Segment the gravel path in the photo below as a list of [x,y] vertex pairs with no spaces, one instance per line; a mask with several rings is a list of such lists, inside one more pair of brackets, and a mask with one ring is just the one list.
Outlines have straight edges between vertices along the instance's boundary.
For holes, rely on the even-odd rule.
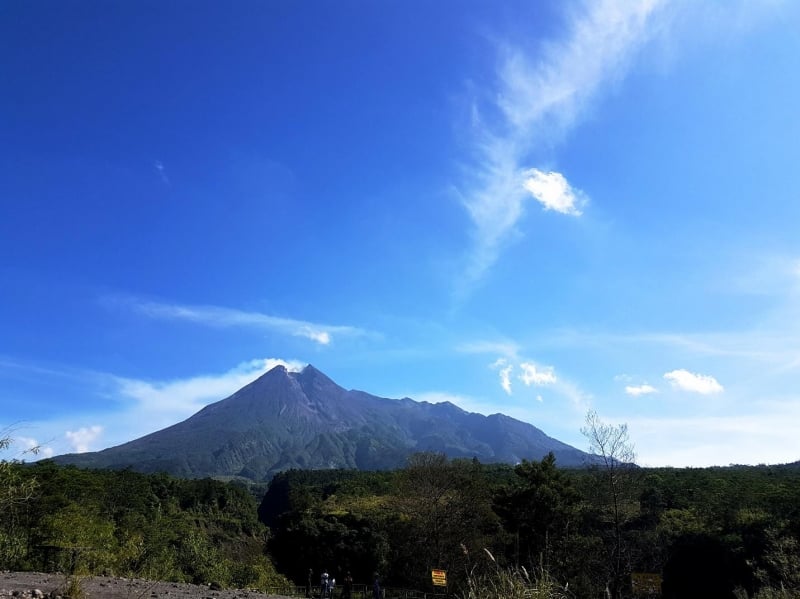
[[[111,577],[86,577],[81,579],[80,583],[85,599],[284,599],[284,596],[265,594],[249,590],[213,590],[207,587],[181,583],[157,582],[140,579],[131,579]],[[0,572],[0,597],[53,599],[57,597],[64,597],[63,592],[67,579],[65,575],[33,572]]]

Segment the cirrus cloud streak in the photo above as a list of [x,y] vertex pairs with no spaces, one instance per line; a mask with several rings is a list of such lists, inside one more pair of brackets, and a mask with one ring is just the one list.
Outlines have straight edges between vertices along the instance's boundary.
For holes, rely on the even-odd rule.
[[331,325],[275,316],[253,311],[246,311],[217,306],[172,304],[140,300],[136,298],[115,298],[115,302],[129,306],[138,313],[150,318],[169,320],[181,320],[214,327],[249,327],[309,339],[320,345],[329,345],[336,336],[354,337],[367,336],[374,336],[374,334],[358,327],[343,325]]
[[497,259],[523,216],[525,201],[533,196],[545,209],[578,217],[589,196],[572,187],[562,173],[525,167],[532,150],[557,140],[575,126],[588,105],[596,99],[607,85],[620,79],[634,56],[649,37],[650,22],[661,1],[657,0],[629,3],[607,0],[582,4],[581,11],[567,13],[566,35],[543,46],[535,57],[520,47],[506,47],[496,74],[498,85],[484,106],[476,103],[472,112],[472,147],[475,156],[469,179],[458,186],[458,195],[473,224],[473,242],[466,275],[466,284],[471,285],[480,279]]

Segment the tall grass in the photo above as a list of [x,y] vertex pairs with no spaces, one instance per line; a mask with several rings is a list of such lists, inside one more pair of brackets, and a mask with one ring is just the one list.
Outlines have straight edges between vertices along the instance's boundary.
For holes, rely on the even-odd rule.
[[754,599],[800,599],[800,590],[794,590],[782,588],[764,587],[757,592]]
[[488,563],[474,566],[468,575],[466,591],[461,595],[460,599],[570,599],[572,596],[567,589],[561,586],[542,568],[533,574],[523,567],[516,568],[500,566],[490,552],[484,548]]

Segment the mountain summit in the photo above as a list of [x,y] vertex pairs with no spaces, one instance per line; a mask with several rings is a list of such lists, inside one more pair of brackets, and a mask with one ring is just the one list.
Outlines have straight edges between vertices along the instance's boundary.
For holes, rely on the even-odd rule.
[[442,452],[451,457],[477,458],[483,462],[517,463],[523,459],[538,460],[552,450],[560,466],[572,466],[584,463],[590,455],[546,435],[536,427],[500,414],[488,416],[467,412],[450,403],[433,404],[405,398],[398,400],[377,397],[358,390],[346,390],[309,364],[300,372],[291,372],[282,366],[277,366],[227,398],[209,405],[182,422],[127,443],[97,452],[57,456],[54,460],[59,463],[98,468],[129,468],[144,472],[164,472],[183,477],[238,476],[256,480],[267,479],[276,472],[290,468],[317,469],[339,468],[384,469],[399,467],[411,453],[422,451]]

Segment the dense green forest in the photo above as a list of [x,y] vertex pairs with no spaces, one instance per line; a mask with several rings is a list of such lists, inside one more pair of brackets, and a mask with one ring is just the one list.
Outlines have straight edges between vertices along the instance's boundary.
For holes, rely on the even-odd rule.
[[442,455],[420,454],[413,457],[405,469],[395,472],[288,471],[275,477],[259,509],[260,518],[273,530],[267,545],[279,571],[300,582],[305,571],[326,568],[338,574],[347,570],[365,581],[373,570],[382,573],[387,584],[431,590],[430,569],[447,569],[450,587],[465,593],[475,579],[502,572],[555,581],[568,597],[649,596],[648,588],[636,582],[664,579],[665,596],[710,598],[739,596],[800,597],[800,470],[799,466],[692,469],[647,469],[628,467],[565,470],[557,468],[553,456],[515,466],[483,465],[467,460],[449,461]]
[[664,582],[664,597],[800,597],[800,465],[687,469],[645,469],[614,462],[580,470],[558,469],[553,456],[515,466],[485,465],[473,460],[449,460],[440,454],[416,454],[402,470],[388,472],[326,471],[289,471],[276,475],[266,491],[233,483],[56,466],[46,461],[31,465],[3,461],[0,471],[0,569],[75,571],[256,588],[304,586],[309,568],[317,575],[326,569],[340,581],[348,570],[357,582],[368,582],[377,571],[385,587],[432,591],[431,568],[447,570],[449,593],[471,599],[516,596],[514,589],[524,589],[518,596],[582,598],[652,596],[647,584]]
[[105,574],[236,587],[284,587],[290,583],[273,568],[264,550],[268,530],[257,520],[257,500],[243,487],[211,480],[183,480],[163,475],[146,475],[128,471],[83,470],[69,466],[58,466],[45,461],[31,466],[5,462],[0,468],[0,570],[41,570],[80,574]]

